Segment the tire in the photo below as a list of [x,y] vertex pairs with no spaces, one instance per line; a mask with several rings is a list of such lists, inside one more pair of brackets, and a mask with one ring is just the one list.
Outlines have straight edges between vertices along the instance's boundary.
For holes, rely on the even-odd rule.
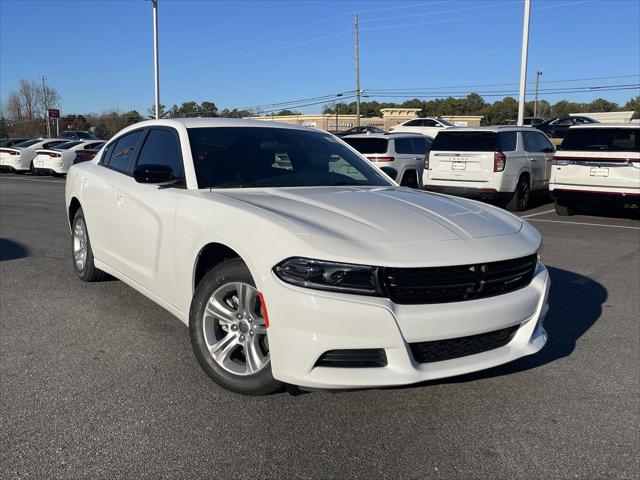
[[556,213],[560,216],[570,216],[575,214],[575,206],[571,204],[567,203],[560,203],[557,201],[555,201],[555,209]]
[[33,176],[37,175],[37,173],[36,173],[33,161],[31,161],[29,171]]
[[239,259],[230,259],[222,262],[207,273],[198,285],[191,304],[189,322],[191,342],[198,362],[211,379],[221,386],[233,392],[246,395],[267,395],[282,388],[282,383],[273,378],[271,367],[266,325],[261,312],[260,302],[254,280],[244,262]]
[[400,185],[415,189],[416,188],[418,188],[418,183],[417,176],[416,172],[412,171],[409,171],[404,174],[401,182]]
[[518,212],[526,210],[529,204],[531,193],[528,175],[520,175],[515,191],[512,197],[506,205],[506,210]]
[[106,273],[100,270],[95,267],[94,258],[89,237],[85,219],[81,208],[79,208],[74,215],[72,223],[71,248],[72,260],[74,270],[79,279],[86,282],[94,282],[103,280],[107,277]]

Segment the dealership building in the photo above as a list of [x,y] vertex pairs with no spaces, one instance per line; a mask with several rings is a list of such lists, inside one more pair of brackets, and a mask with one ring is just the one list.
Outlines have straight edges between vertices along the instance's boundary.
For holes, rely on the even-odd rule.
[[[274,121],[311,127],[334,132],[344,131],[356,125],[356,115],[332,114],[324,114],[306,115],[300,114],[298,115],[249,117],[252,119],[268,121]],[[379,117],[360,118],[360,124],[363,125],[379,127],[387,131],[392,127],[407,120],[417,117],[420,109],[410,108],[385,108],[380,110],[383,116]],[[475,127],[479,126],[483,116],[463,115],[456,115],[454,116],[441,116],[440,118],[447,120],[459,126]]]

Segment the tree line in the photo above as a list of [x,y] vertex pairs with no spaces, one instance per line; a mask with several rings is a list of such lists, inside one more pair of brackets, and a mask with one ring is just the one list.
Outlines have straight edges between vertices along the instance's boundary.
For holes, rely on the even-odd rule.
[[[481,95],[471,93],[464,98],[446,98],[427,100],[416,98],[399,103],[370,101],[361,102],[361,114],[364,118],[381,116],[382,108],[417,108],[419,117],[458,115],[483,115],[482,123],[487,125],[513,123],[517,117],[518,103],[515,98],[509,97],[489,103]],[[34,137],[46,135],[46,108],[59,107],[61,99],[56,89],[48,86],[42,87],[34,80],[30,81],[22,79],[19,84],[19,88],[9,93],[0,110],[0,138],[13,137]],[[155,108],[151,106],[144,117],[138,110],[121,111],[113,109],[100,113],[68,114],[59,119],[60,130],[87,130],[106,140],[125,127],[148,118],[155,118]],[[640,95],[622,105],[600,98],[588,103],[580,103],[562,100],[552,105],[545,100],[538,100],[537,115],[551,117],[583,112],[635,111],[634,118],[640,118]],[[238,118],[256,116],[261,112],[239,109],[220,109],[211,101],[189,101],[167,107],[160,104],[160,118],[183,117],[215,117]],[[328,104],[322,108],[322,113],[327,114],[348,114],[356,114],[356,102]],[[277,116],[300,114],[296,110],[284,109],[270,114]],[[525,104],[525,116],[533,116],[534,102],[530,101]]]

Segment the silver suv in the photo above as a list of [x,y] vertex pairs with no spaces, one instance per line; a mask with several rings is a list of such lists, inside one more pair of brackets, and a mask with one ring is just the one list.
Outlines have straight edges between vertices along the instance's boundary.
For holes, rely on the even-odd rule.
[[[388,167],[392,168],[395,173],[395,179],[400,185],[415,188],[421,188],[425,161],[426,156],[431,148],[432,138],[421,134],[402,133],[396,134],[391,133],[387,134],[372,134],[348,136],[341,138],[379,168]],[[385,172],[389,174],[389,170],[385,168]]]
[[433,143],[425,170],[424,179],[425,189],[438,192],[479,198],[489,200],[493,199],[504,200],[508,210],[521,211],[527,208],[532,190],[546,190],[548,186],[555,149],[547,137],[537,129],[529,127],[499,126],[471,128],[450,128],[438,134]]

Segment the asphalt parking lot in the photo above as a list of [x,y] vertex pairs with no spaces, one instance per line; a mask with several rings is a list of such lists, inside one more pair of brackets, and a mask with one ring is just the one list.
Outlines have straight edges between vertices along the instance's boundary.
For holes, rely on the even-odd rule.
[[522,214],[544,235],[544,260],[552,275],[551,309],[545,325],[551,338],[540,354],[477,374],[403,388],[330,393],[279,394],[257,398],[240,397],[212,384],[194,359],[186,327],[160,307],[117,280],[85,285],[74,277],[69,250],[69,235],[64,212],[64,179],[1,174],[0,179],[0,408],[0,478],[52,479],[57,478],[404,478],[469,479],[636,478],[639,467],[640,221],[627,215],[597,214],[557,217],[549,200],[539,199],[536,207]]

